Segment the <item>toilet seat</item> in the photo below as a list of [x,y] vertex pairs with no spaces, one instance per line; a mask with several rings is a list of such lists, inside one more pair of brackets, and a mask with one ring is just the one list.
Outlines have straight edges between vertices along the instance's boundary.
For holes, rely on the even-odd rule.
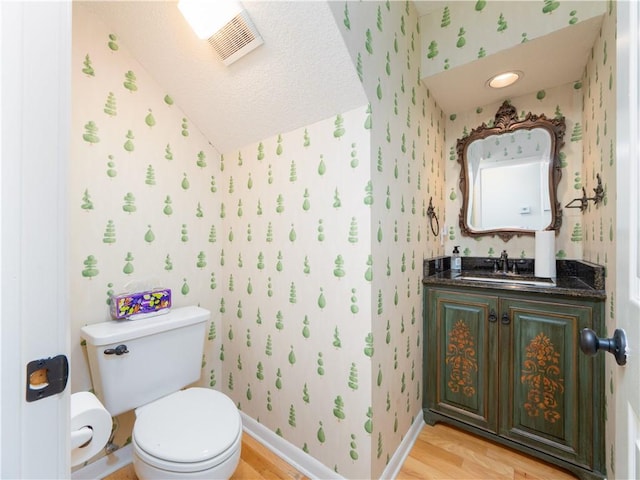
[[176,392],[137,409],[132,439],[136,452],[143,461],[162,470],[178,472],[196,472],[212,468],[226,460],[237,452],[241,444],[242,427],[240,414],[230,398],[220,392],[211,389],[194,387]]

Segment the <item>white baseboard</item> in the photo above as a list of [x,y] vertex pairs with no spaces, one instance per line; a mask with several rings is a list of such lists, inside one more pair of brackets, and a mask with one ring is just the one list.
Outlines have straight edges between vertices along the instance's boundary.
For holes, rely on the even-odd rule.
[[243,424],[243,430],[300,472],[311,479],[344,480],[344,478],[311,456],[292,444],[252,418],[241,412]]
[[424,427],[425,423],[423,419],[422,410],[420,410],[409,430],[406,434],[385,468],[380,478],[381,480],[386,479],[395,479],[399,473],[416,440]]
[[[250,417],[241,412],[244,431],[253,437],[300,472],[312,479],[330,479],[339,480],[344,478],[314,458],[307,454]],[[421,410],[381,475],[380,479],[395,479],[400,471],[416,440],[425,425]]]
[[71,480],[98,480],[103,478],[133,462],[133,444],[128,444],[108,455],[100,458],[94,462],[90,463],[83,467],[71,473]]
[[[244,431],[299,471],[311,479],[344,480],[340,475],[287,441],[241,411]],[[71,480],[99,480],[133,462],[133,447],[131,443],[75,471],[71,475]],[[419,414],[392,457],[379,479],[395,479],[425,424],[421,414]]]

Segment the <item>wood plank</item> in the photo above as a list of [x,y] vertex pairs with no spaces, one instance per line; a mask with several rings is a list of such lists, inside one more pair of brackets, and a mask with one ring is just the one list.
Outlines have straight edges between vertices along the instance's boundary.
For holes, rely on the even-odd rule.
[[[258,479],[262,478],[260,474],[251,466],[251,464],[241,459],[236,470],[230,479],[231,480],[250,479],[248,478]],[[135,478],[131,480],[136,480]]]
[[[263,474],[264,478],[273,478],[302,480],[307,480],[309,479],[286,462],[277,456],[264,445],[250,435],[245,433],[243,437],[242,451],[241,456],[257,470]],[[266,475],[271,474],[275,475],[274,478]]]
[[303,480],[307,478],[283,460],[275,455],[266,447],[250,435],[244,433],[242,443],[242,458],[254,468],[259,473],[261,478],[272,480],[283,479]]
[[113,473],[105,478],[104,480],[138,480],[136,475],[132,464],[129,464]]

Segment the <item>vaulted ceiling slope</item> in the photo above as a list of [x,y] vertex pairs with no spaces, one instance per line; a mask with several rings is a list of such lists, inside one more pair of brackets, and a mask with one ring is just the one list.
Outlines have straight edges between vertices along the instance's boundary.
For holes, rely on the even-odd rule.
[[115,33],[140,63],[168,93],[217,150],[223,154],[268,137],[298,128],[366,104],[367,98],[332,13],[326,1],[244,1],[244,6],[264,40],[264,44],[226,68],[207,41],[198,39],[187,24],[177,7],[177,1],[139,1],[75,1],[95,14]]

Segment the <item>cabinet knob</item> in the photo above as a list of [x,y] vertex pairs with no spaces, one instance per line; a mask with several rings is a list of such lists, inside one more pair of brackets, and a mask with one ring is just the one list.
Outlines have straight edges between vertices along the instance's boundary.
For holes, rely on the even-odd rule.
[[599,350],[603,350],[613,354],[618,365],[625,365],[627,357],[627,342],[624,330],[616,329],[612,338],[599,338],[592,329],[585,328],[581,331],[580,338],[580,349],[587,355],[594,356]]
[[510,318],[508,313],[506,312],[502,315],[501,319],[501,323],[504,325],[506,325],[510,324]]
[[488,321],[493,323],[497,321],[497,317],[496,313],[494,309],[491,309],[491,310],[488,316]]

